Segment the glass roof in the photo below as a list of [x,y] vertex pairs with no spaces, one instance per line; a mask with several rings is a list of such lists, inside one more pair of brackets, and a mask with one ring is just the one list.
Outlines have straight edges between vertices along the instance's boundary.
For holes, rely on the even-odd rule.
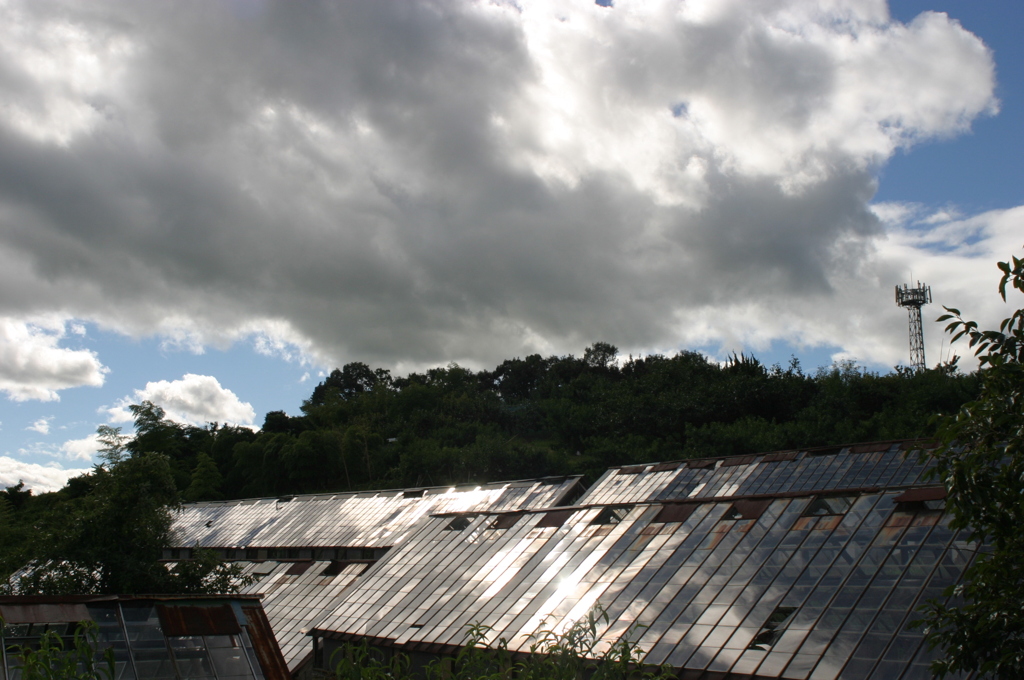
[[[477,512],[461,531],[447,530],[452,517],[430,517],[346,590],[337,605],[316,624],[316,630],[351,639],[367,636],[413,650],[461,644],[469,624],[490,626],[489,640],[506,639],[511,650],[527,650],[527,636],[541,628],[563,630],[598,605],[609,615],[599,632],[604,647],[626,635],[639,641],[648,662],[697,671],[790,678],[927,678],[930,658],[919,631],[907,628],[916,607],[958,580],[975,546],[948,528],[949,517],[931,505],[895,501],[907,487],[927,484],[913,447],[887,443],[860,447],[657,465],[610,470],[582,497],[564,522],[545,522],[546,513],[526,513],[514,523],[496,523],[494,513]],[[618,521],[601,523],[611,506]]]
[[[292,672],[304,663],[312,649],[306,632],[323,613],[334,608],[345,590],[385,549],[399,543],[418,526],[431,520],[432,513],[503,512],[551,507],[578,494],[579,477],[554,478],[472,486],[317,495],[187,504],[176,517],[172,530],[175,539],[171,547],[199,547],[232,550],[230,557],[247,557],[233,562],[244,565],[245,572],[258,580],[240,592],[264,594],[263,605],[286,662]],[[284,551],[303,561],[280,561],[272,559]]]
[[401,541],[418,521],[432,514],[449,512],[482,511],[497,512],[557,505],[573,493],[579,482],[578,476],[461,487],[436,487],[409,493],[398,490],[372,492],[314,495],[186,504],[176,517],[172,529],[172,548],[333,547],[389,547]]
[[[4,614],[4,624],[0,629],[0,645],[5,651],[0,660],[0,677],[16,680],[22,677],[20,648],[38,649],[46,633],[56,633],[65,649],[73,648],[82,622],[94,621],[97,647],[112,650],[112,677],[122,680],[157,678],[184,680],[203,678],[214,680],[282,680],[288,675],[282,659],[268,632],[266,620],[257,599],[227,596],[168,596],[162,597],[68,596],[62,600],[55,597],[12,596],[0,598],[0,613]],[[108,666],[97,658],[101,677],[108,672]]]
[[306,659],[312,651],[307,631],[324,612],[337,606],[343,593],[369,565],[364,563],[352,563],[341,565],[328,561],[302,562],[236,562],[244,566],[244,573],[255,576],[258,581],[241,589],[242,594],[263,594],[262,605],[274,631],[283,656],[290,670],[295,671]]
[[919,482],[927,466],[919,461],[916,446],[903,442],[883,442],[878,444],[826,449],[783,452],[716,459],[707,459],[615,468],[610,469],[579,499],[578,504],[600,504],[753,495],[770,495],[817,490],[832,490],[911,485]]

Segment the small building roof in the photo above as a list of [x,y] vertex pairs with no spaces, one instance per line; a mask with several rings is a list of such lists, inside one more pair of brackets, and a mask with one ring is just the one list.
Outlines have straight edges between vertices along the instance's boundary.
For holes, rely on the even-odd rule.
[[111,647],[114,655],[114,676],[121,679],[218,677],[257,680],[287,680],[290,675],[258,598],[251,596],[180,595],[176,596],[0,596],[0,617],[5,623],[0,629],[0,647],[2,651],[2,678],[19,677],[20,659],[18,650],[23,647],[37,648],[44,633],[53,632],[60,636],[66,649],[74,646],[73,639],[79,623],[91,622],[96,625],[96,653]]

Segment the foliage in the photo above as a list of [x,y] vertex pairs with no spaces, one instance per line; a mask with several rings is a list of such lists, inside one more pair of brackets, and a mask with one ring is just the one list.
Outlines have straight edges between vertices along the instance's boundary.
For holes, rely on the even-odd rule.
[[166,571],[158,561],[166,544],[172,519],[171,510],[177,504],[177,494],[166,457],[155,452],[128,456],[115,465],[97,467],[91,474],[92,491],[83,497],[72,499],[54,508],[39,520],[30,543],[30,553],[36,567],[20,579],[18,592],[43,594],[164,592]]
[[388,657],[373,649],[365,642],[358,644],[348,644],[338,650],[332,656],[331,663],[334,667],[335,677],[339,680],[404,680],[411,677],[409,671],[410,664],[407,656],[399,654]]
[[79,623],[74,632],[71,646],[66,648],[63,638],[54,630],[46,630],[40,638],[38,649],[27,644],[7,649],[9,655],[20,658],[21,680],[115,680],[115,664],[113,648],[98,651],[98,625],[93,621]]
[[[947,509],[953,514],[952,528],[969,532],[971,540],[986,548],[965,571],[962,583],[947,590],[946,596],[954,598],[949,604],[933,601],[927,607],[923,622],[929,644],[943,648],[944,656],[932,665],[937,676],[973,671],[1001,678],[1024,678],[1024,546],[1024,409],[1024,309],[1019,309],[1001,323],[998,330],[979,330],[977,322],[965,320],[958,309],[949,308],[939,321],[950,321],[947,329],[955,340],[966,336],[980,361],[981,388],[978,398],[963,405],[956,414],[943,420],[939,433],[943,445],[935,452],[935,473],[947,488]],[[1014,257],[1008,262],[1000,262],[999,294],[1006,302],[1007,286],[1024,293],[1024,261]]]
[[97,440],[102,446],[97,452],[105,464],[115,465],[123,460],[127,452],[128,443],[131,441],[131,437],[122,433],[122,427],[114,427],[107,425],[100,425],[97,429]]
[[[580,357],[534,356],[506,360],[492,370],[475,372],[453,364],[399,378],[357,362],[332,372],[314,391],[295,418],[278,411],[268,413],[262,431],[233,443],[228,455],[213,456],[223,476],[220,492],[229,498],[475,482],[576,473],[595,476],[612,465],[932,435],[928,422],[933,413],[954,411],[976,394],[976,378],[958,373],[954,364],[927,371],[899,371],[881,376],[847,363],[805,374],[795,360],[787,367],[766,367],[752,357],[738,355],[721,365],[696,352],[622,359],[613,345],[597,342]],[[184,426],[164,423],[164,430],[180,429],[172,439],[183,444],[163,451],[194,464],[199,452],[184,440],[221,442],[222,432],[183,435]]]
[[[506,680],[513,677],[522,680],[578,680],[585,677],[591,680],[640,680],[667,679],[673,677],[666,667],[644,668],[640,662],[644,652],[628,633],[611,645],[603,644],[597,633],[610,622],[608,616],[599,603],[582,619],[562,631],[542,628],[530,636],[529,654],[513,655],[504,637],[491,644],[486,641],[492,629],[478,623],[469,625],[465,643],[454,657],[435,660],[425,667],[426,680]],[[339,649],[330,661],[339,680],[408,680],[412,678],[409,658],[400,652],[387,656],[363,643],[357,645],[349,644]],[[597,651],[603,646],[608,647],[602,652]]]
[[184,500],[190,501],[218,500],[221,496],[219,489],[223,479],[221,474],[212,458],[206,452],[200,452],[197,458],[197,464],[193,472],[191,483],[183,495]]
[[31,560],[0,585],[0,594],[27,595],[52,595],[89,594],[102,592],[101,573],[93,566],[69,560],[51,559],[49,560]]
[[[60,595],[73,594],[162,593],[212,593],[235,592],[247,583],[238,566],[224,564],[213,551],[195,550],[195,559],[178,563],[169,571],[161,561],[163,548],[169,544],[173,512],[179,506],[178,493],[168,456],[156,452],[129,452],[134,441],[105,457],[107,461],[55,496],[57,501],[34,516],[28,535],[21,537],[20,549],[9,552],[5,567],[3,590],[16,594]],[[146,406],[138,411],[145,417],[152,417],[150,431],[161,426],[162,415]],[[12,529],[0,529],[0,538]]]

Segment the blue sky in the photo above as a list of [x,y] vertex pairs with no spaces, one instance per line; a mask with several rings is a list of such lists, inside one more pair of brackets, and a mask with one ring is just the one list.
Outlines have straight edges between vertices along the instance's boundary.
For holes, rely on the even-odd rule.
[[[179,420],[233,422],[258,427],[271,409],[295,413],[327,370],[353,360],[402,372],[455,362],[480,369],[525,354],[577,354],[597,339],[616,343],[624,355],[698,348],[719,359],[739,350],[783,366],[795,355],[807,370],[849,358],[880,372],[907,360],[906,317],[892,302],[892,286],[915,277],[932,285],[937,303],[956,305],[985,322],[1000,319],[994,263],[1024,243],[1022,3],[852,0],[834,3],[784,2],[754,9],[735,0],[620,2],[607,8],[576,2],[415,5],[357,2],[322,11],[286,3],[211,3],[176,12],[160,5],[109,0],[85,9],[48,2],[16,2],[0,10],[0,94],[9,105],[0,114],[0,468],[0,482],[54,488],[94,460],[90,438],[99,424],[123,425],[125,405],[150,397]],[[925,310],[928,363],[947,355],[935,305]]]
[[951,139],[925,144],[894,156],[881,171],[879,189],[875,201],[912,201],[934,206],[951,205],[968,215],[1020,205],[1024,188],[1024,166],[1018,161],[1024,148],[1024,49],[1018,35],[1024,24],[1024,4],[1012,2],[928,2],[904,0],[890,4],[892,15],[902,21],[908,21],[925,10],[941,11],[958,20],[964,28],[978,35],[994,53],[997,77],[996,95],[1000,101],[1000,113],[995,116],[985,116],[974,121],[970,132]]

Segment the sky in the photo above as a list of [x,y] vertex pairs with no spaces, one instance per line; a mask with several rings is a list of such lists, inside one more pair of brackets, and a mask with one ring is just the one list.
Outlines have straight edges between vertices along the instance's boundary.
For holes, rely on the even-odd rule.
[[0,0],[0,483],[51,491],[94,463],[98,425],[132,428],[128,406],[149,399],[179,422],[260,426],[267,411],[295,413],[327,371],[355,360],[399,374],[452,363],[483,370],[514,356],[580,354],[596,340],[614,343],[624,357],[697,349],[718,360],[743,351],[769,364],[799,359],[805,370],[849,360],[881,373],[908,362],[907,317],[893,302],[893,286],[919,280],[931,285],[935,303],[924,310],[927,363],[948,359],[952,352],[935,318],[946,304],[992,326],[1022,302],[1000,303],[995,264],[1024,248],[1024,47],[1024,2],[924,0],[616,0],[613,4],[563,0],[292,3],[252,0],[203,2]]

